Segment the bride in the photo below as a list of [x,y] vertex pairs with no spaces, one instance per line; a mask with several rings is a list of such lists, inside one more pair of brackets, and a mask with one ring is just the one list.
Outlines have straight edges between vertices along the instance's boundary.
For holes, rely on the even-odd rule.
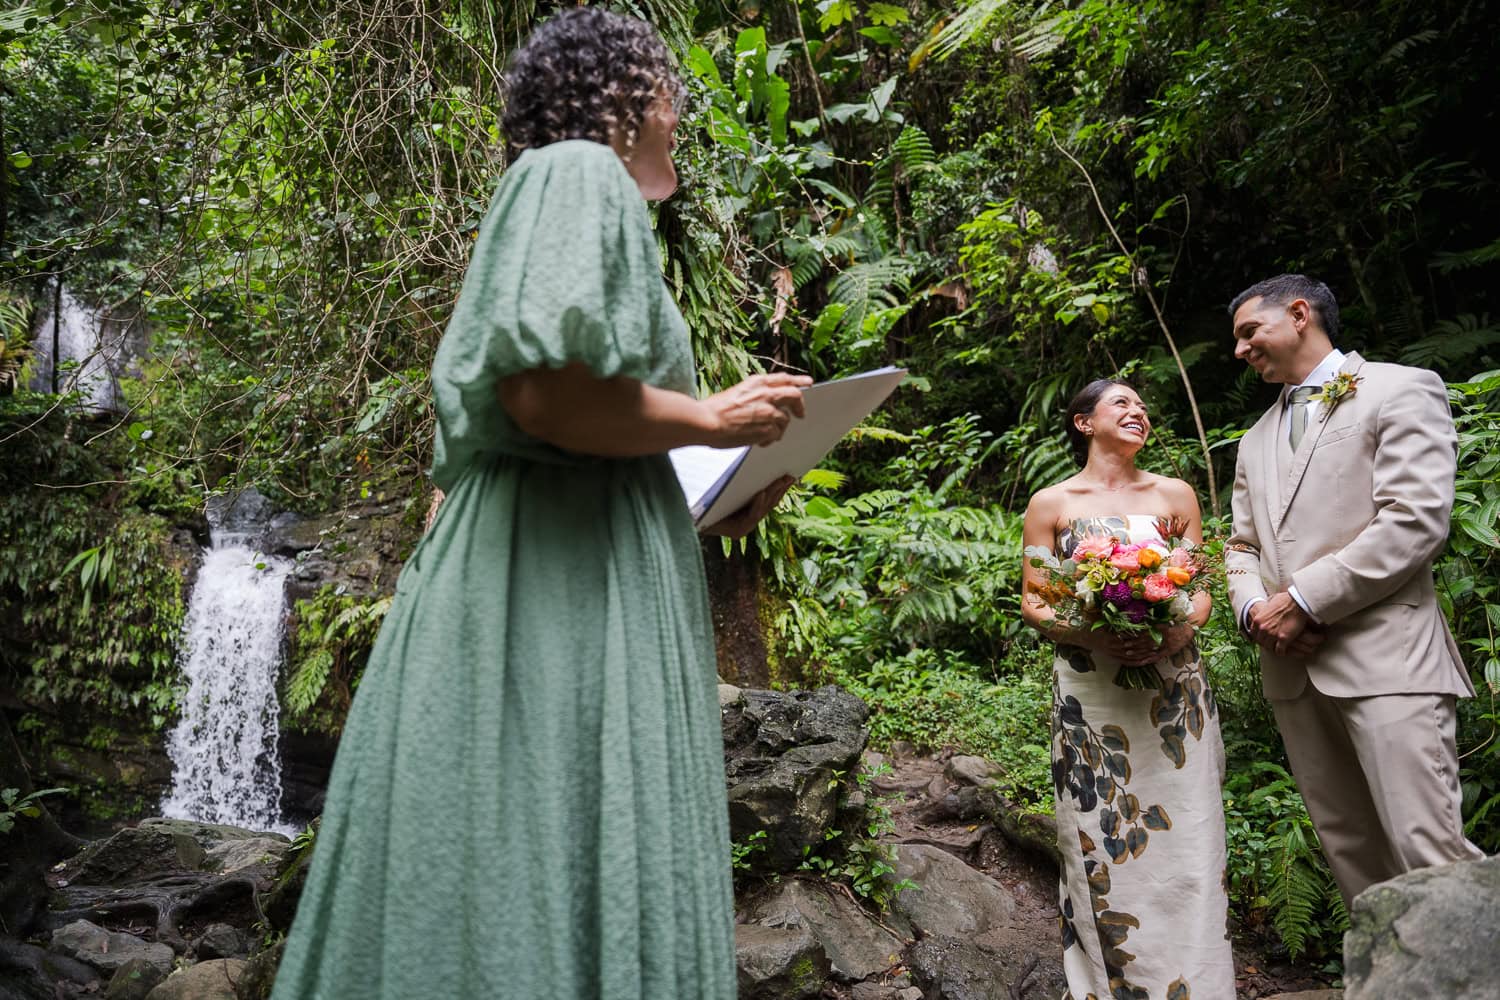
[[[1023,568],[1022,614],[1027,623],[1056,643],[1052,715],[1052,765],[1061,856],[1059,900],[1069,1000],[1123,997],[1147,1000],[1220,1000],[1236,996],[1227,923],[1225,832],[1222,807],[1223,751],[1216,706],[1193,638],[1211,610],[1208,593],[1195,593],[1187,622],[1160,630],[1160,644],[1149,633],[1123,634],[1068,626],[1038,594],[1046,582],[1028,558]],[[1084,538],[1112,538],[1126,544],[1164,541],[1168,533],[1201,543],[1201,516],[1194,490],[1185,482],[1139,470],[1134,462],[1150,431],[1148,413],[1138,394],[1126,383],[1108,379],[1091,382],[1068,406],[1065,429],[1081,472],[1032,496],[1024,519],[1024,542],[1067,558]],[[1120,667],[1148,668],[1145,687],[1117,684]]]

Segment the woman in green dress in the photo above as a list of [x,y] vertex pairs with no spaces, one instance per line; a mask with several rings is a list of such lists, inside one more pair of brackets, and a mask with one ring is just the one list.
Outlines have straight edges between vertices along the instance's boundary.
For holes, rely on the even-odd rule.
[[[342,736],[311,871],[273,993],[274,1000],[481,998],[572,1000],[731,1000],[735,987],[729,848],[713,643],[698,539],[665,451],[683,444],[768,444],[801,412],[801,376],[762,375],[698,401],[686,326],[667,293],[644,199],[667,197],[677,185],[671,156],[682,88],[660,39],[642,22],[592,9],[572,9],[542,26],[512,60],[505,125],[512,148],[522,151],[499,185],[431,375],[439,425],[432,479],[447,497],[404,571]],[[741,535],[773,506],[789,482],[777,483],[716,531]]]

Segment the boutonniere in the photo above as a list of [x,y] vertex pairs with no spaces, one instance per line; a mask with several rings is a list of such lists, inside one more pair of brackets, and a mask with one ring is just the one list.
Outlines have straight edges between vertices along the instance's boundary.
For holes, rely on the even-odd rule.
[[1320,390],[1309,397],[1309,401],[1321,404],[1320,421],[1325,420],[1342,400],[1356,393],[1361,377],[1352,373],[1339,373],[1335,377],[1324,382]]

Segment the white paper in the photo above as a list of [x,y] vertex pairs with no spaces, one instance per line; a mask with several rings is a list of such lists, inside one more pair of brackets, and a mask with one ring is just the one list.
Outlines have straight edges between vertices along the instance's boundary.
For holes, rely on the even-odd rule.
[[889,396],[906,375],[906,369],[886,367],[843,379],[816,384],[803,390],[805,418],[793,418],[780,440],[768,446],[723,449],[695,446],[671,450],[670,455],[696,523],[711,525],[738,510],[763,489],[784,475],[799,478],[817,465],[834,446]]

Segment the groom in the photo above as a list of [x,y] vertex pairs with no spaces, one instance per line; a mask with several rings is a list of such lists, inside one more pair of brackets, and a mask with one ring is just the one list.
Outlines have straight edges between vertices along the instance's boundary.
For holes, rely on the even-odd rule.
[[1415,868],[1485,856],[1463,836],[1455,743],[1455,699],[1475,693],[1435,597],[1432,565],[1447,540],[1456,464],[1456,435],[1443,383],[1431,370],[1367,362],[1332,346],[1339,329],[1338,306],[1326,284],[1300,275],[1281,275],[1251,286],[1230,304],[1237,355],[1268,381],[1285,386],[1277,401],[1240,440],[1232,505],[1234,528],[1225,556],[1231,602],[1243,629],[1261,648],[1264,693],[1271,701],[1291,765],[1346,905],[1366,887]]

